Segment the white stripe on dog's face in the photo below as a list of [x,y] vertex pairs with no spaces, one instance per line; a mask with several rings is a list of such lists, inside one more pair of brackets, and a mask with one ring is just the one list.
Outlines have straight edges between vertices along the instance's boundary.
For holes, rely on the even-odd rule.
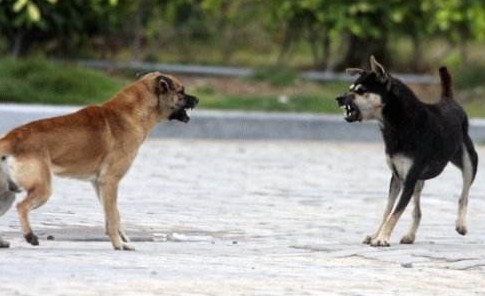
[[373,119],[382,120],[382,110],[383,104],[381,96],[377,94],[366,91],[365,87],[361,84],[350,84],[349,90],[354,96],[353,101],[359,110],[360,114],[361,120],[371,120]]
[[[383,119],[382,112],[383,104],[381,96],[377,94],[371,93],[365,93],[361,94],[354,93],[355,98],[354,101],[355,105],[359,108],[361,115],[362,120],[370,120],[374,119],[381,120]],[[358,91],[359,84],[354,90]]]

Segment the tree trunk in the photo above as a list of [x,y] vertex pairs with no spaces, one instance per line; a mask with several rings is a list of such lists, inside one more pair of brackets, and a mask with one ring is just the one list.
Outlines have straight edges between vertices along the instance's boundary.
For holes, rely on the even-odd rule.
[[220,29],[223,33],[222,56],[222,60],[223,64],[229,64],[232,58],[236,44],[237,28],[235,20],[230,20],[225,16],[221,16],[221,20],[219,26]]
[[382,38],[377,39],[369,37],[360,37],[353,34],[350,34],[348,43],[349,45],[346,55],[344,59],[336,68],[342,69],[350,67],[361,67],[366,68],[368,67],[369,59],[370,55],[374,55],[379,62],[389,67],[389,59],[387,51],[387,38],[386,34],[383,34]]
[[131,48],[132,50],[132,60],[135,61],[139,61],[140,57],[141,45],[144,31],[143,24],[145,18],[146,10],[146,0],[140,0],[138,8],[135,19],[134,28],[134,36]]
[[468,51],[468,43],[466,39],[464,37],[463,39],[460,43],[459,47],[460,49],[460,53],[463,65],[467,65],[469,64]]
[[19,57],[23,54],[24,50],[23,45],[24,47],[24,31],[21,29],[19,29],[16,33],[13,42],[12,49],[11,53],[14,58],[18,58]]
[[331,43],[330,36],[328,30],[325,30],[325,31],[322,38],[322,53],[321,66],[323,70],[328,70],[329,65],[330,53],[330,49]]
[[317,29],[315,24],[309,24],[308,29],[308,39],[310,46],[310,47],[312,54],[314,67],[319,67],[321,62],[321,58],[320,56],[323,52],[321,51],[319,47],[320,43],[319,42],[319,38],[318,29]]
[[374,55],[378,61],[387,66],[391,66],[387,47],[389,29],[388,31],[386,20],[381,16],[387,12],[383,11],[377,11],[372,15],[367,16],[371,22],[373,27],[379,28],[380,33],[378,37],[367,35],[369,36],[358,36],[350,33],[348,42],[349,46],[345,58],[338,67],[341,69],[349,67],[367,67],[369,62],[370,55]]
[[296,39],[295,28],[294,23],[292,20],[287,23],[283,43],[281,47],[280,53],[278,57],[278,62],[277,60],[278,65],[283,65],[287,63],[291,55],[291,51],[293,46]]
[[422,44],[420,36],[417,34],[413,34],[412,40],[414,49],[413,47],[414,54],[412,64],[413,68],[412,70],[416,72],[418,72],[424,68],[422,62],[423,64],[423,59]]

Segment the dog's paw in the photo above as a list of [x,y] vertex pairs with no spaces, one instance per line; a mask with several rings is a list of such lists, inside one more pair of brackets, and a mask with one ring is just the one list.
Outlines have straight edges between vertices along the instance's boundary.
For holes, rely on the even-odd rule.
[[457,232],[461,235],[466,235],[467,233],[467,227],[464,225],[457,223],[456,228],[455,228]]
[[373,247],[389,247],[390,245],[387,239],[375,238],[377,239],[373,239],[370,244]]
[[39,245],[39,241],[37,236],[34,233],[30,232],[28,234],[24,236],[27,242],[34,246],[38,246]]
[[373,236],[371,235],[367,235],[362,242],[364,244],[369,244],[367,245],[371,244],[372,240],[373,240]]
[[5,239],[0,238],[0,248],[8,248],[10,247],[10,243],[9,242],[4,240]]
[[412,235],[406,234],[408,235],[404,235],[401,239],[400,243],[403,244],[413,244],[415,240],[415,236],[413,235]]
[[134,251],[135,249],[135,248],[127,244],[124,243],[118,246],[114,246],[114,249],[120,251]]

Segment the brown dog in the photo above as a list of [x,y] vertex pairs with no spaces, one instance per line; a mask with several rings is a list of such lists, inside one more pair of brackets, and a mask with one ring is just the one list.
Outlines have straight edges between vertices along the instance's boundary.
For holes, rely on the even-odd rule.
[[125,243],[130,241],[121,228],[117,202],[118,184],[130,167],[140,146],[157,123],[164,120],[177,120],[186,122],[190,119],[186,111],[195,107],[198,102],[198,98],[185,94],[183,85],[173,77],[156,72],[147,74],[132,84],[123,89],[102,105],[90,106],[72,114],[33,122],[16,128],[0,139],[0,154],[2,158],[2,173],[6,174],[10,188],[26,189],[27,195],[17,206],[24,237],[31,245],[38,245],[38,239],[30,227],[28,216],[30,211],[43,205],[51,194],[51,181],[52,175],[74,178],[91,182],[104,208],[107,234],[116,250],[129,250],[133,248]]

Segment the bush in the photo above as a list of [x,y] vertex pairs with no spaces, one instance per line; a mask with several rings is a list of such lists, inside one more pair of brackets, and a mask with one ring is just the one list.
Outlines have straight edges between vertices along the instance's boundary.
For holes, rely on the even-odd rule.
[[291,69],[278,67],[269,67],[271,68],[261,69],[255,72],[250,78],[251,80],[258,81],[265,81],[270,83],[270,85],[283,87],[284,86],[290,86],[295,84],[298,77],[297,71]]
[[452,71],[456,73],[454,76],[452,72],[452,74],[455,78],[456,83],[456,87],[460,89],[470,89],[478,87],[481,87],[485,86],[485,66],[481,65],[468,65],[458,70]]
[[41,58],[36,57],[23,60],[7,59],[0,60],[0,102],[17,102],[40,103],[67,104],[84,104],[102,102],[109,98],[125,84],[123,80],[108,76],[102,72],[88,69],[73,65],[59,62],[54,62]]

